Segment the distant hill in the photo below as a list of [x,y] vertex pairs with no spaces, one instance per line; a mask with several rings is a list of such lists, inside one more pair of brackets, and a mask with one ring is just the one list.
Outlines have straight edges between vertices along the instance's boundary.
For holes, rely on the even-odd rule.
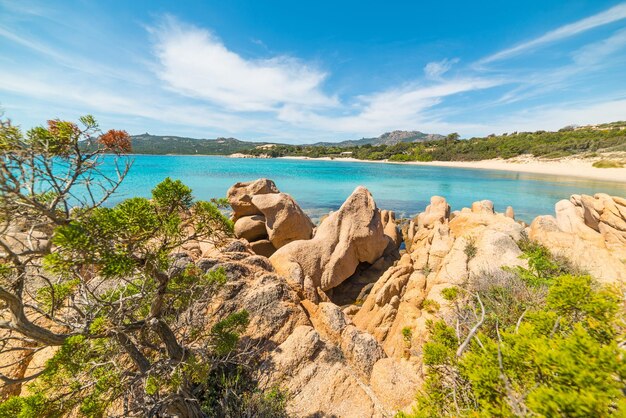
[[200,139],[175,136],[160,136],[152,135],[146,134],[131,136],[133,153],[144,154],[197,154],[228,155],[233,153],[244,152],[258,146],[266,144],[266,142],[252,142],[242,141],[235,138]]
[[328,146],[349,147],[365,145],[394,145],[402,142],[405,143],[422,142],[443,139],[444,135],[434,134],[428,134],[418,131],[405,131],[395,130],[397,131],[388,132],[383,134],[378,137],[370,138],[364,138],[357,140],[349,140],[338,142],[319,142],[310,145],[315,146]]
[[[155,154],[160,155],[171,154],[192,155],[196,154],[201,155],[229,155],[235,153],[245,153],[245,152],[267,144],[266,142],[254,142],[242,141],[234,138],[201,139],[176,136],[159,136],[146,133],[144,134],[131,136],[132,152],[136,154]],[[84,143],[85,147],[90,148],[93,140],[89,140]]]
[[[244,153],[260,149],[269,149],[274,145],[286,145],[278,143],[244,141],[234,138],[201,139],[176,136],[162,136],[146,133],[131,136],[132,152],[138,154],[150,154],[163,155],[168,154],[191,155],[228,155],[236,153]],[[443,136],[435,134],[427,134],[417,131],[392,131],[375,138],[364,138],[357,140],[350,140],[338,142],[318,142],[311,146],[321,146],[349,147],[369,144],[374,145],[393,145],[401,142],[410,143],[441,139]],[[92,140],[87,140],[84,145],[87,148],[93,147]]]

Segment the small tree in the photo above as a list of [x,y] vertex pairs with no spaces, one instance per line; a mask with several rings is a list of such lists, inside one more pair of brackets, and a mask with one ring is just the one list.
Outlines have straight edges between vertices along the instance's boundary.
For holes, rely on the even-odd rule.
[[449,141],[453,141],[452,142],[457,140],[461,137],[460,136],[459,134],[455,132],[456,133],[452,133],[448,135],[447,135],[446,139]]
[[[65,121],[49,121],[47,127],[34,128],[25,135],[7,120],[0,122],[0,309],[2,334],[0,356],[20,349],[30,355],[52,346],[57,351],[40,372],[15,379],[0,372],[3,385],[18,385],[36,379],[37,394],[27,398],[12,398],[0,405],[1,412],[18,411],[26,416],[62,414],[71,410],[87,416],[99,416],[113,406],[123,416],[204,416],[201,397],[210,390],[208,378],[221,358],[233,349],[238,334],[247,324],[247,312],[232,315],[209,330],[194,329],[182,316],[192,299],[208,296],[227,279],[222,270],[204,273],[191,264],[185,268],[175,265],[171,253],[190,240],[210,240],[217,244],[232,234],[232,224],[213,203],[194,200],[190,189],[178,181],[166,179],[153,190],[151,199],[131,198],[113,207],[105,206],[128,172],[132,162],[123,154],[131,150],[127,132],[112,130],[102,134],[91,115],[80,119],[81,126]],[[84,140],[95,138],[97,146],[83,147]]]

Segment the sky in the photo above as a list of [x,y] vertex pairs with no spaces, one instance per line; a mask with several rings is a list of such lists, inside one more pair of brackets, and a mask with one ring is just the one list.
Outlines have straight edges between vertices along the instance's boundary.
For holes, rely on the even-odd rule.
[[230,137],[249,140],[301,143],[373,137],[392,130],[417,130],[428,133],[458,132],[463,138],[517,131],[554,130],[572,124],[583,125],[626,119],[626,2],[594,0],[394,1],[277,1],[231,0],[161,1],[157,0],[63,1],[0,0],[0,108],[9,119],[26,129],[54,118],[73,120],[84,114],[94,114],[103,129],[124,129],[133,134],[177,135],[203,138]]

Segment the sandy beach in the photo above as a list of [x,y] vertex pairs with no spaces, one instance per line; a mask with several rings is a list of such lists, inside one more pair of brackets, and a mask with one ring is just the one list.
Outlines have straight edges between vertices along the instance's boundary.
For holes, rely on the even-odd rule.
[[293,159],[330,160],[338,162],[355,162],[401,164],[448,167],[489,170],[498,170],[523,173],[527,173],[573,177],[618,182],[626,182],[626,168],[597,168],[592,166],[594,159],[564,158],[557,160],[542,160],[526,156],[505,160],[501,159],[461,162],[446,162],[442,161],[426,162],[392,162],[387,160],[373,161],[346,157],[342,158],[333,158],[327,157],[315,158],[292,156],[279,158]]

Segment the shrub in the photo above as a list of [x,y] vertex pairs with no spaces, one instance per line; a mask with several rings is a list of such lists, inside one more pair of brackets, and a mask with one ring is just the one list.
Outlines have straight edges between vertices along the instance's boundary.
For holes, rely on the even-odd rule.
[[425,299],[422,303],[422,309],[432,314],[433,313],[437,312],[440,308],[440,307],[439,303],[433,300],[429,299]]
[[464,250],[464,254],[467,256],[468,262],[474,258],[476,256],[478,249],[476,245],[475,239],[474,237],[470,237],[469,239],[468,237]]
[[441,291],[442,295],[445,300],[451,301],[455,300],[458,296],[459,292],[459,289],[455,287],[449,287],[451,288],[446,288]]
[[[470,324],[460,324],[460,339],[452,327],[441,321],[429,323],[430,339],[423,347],[423,361],[428,366],[425,384],[419,395],[413,414],[400,416],[423,417],[482,416],[566,416],[570,417],[609,416],[623,416],[626,412],[626,398],[623,385],[626,380],[626,358],[617,343],[624,338],[624,310],[619,308],[624,302],[624,294],[613,288],[599,286],[591,277],[569,274],[551,277],[541,285],[531,285],[524,278],[510,272],[491,276],[488,283],[478,283],[467,289],[479,301],[483,301],[487,317],[493,317],[492,321],[485,321],[476,335],[468,335]],[[512,284],[514,296],[529,291],[535,299],[529,304],[529,298],[515,297],[494,304],[488,299],[489,289],[498,288],[505,289]],[[466,337],[471,338],[471,344],[458,357],[457,348]],[[468,311],[460,311],[457,320],[466,315]],[[516,319],[506,313],[520,312]],[[505,304],[515,305],[506,310],[502,308]]]
[[592,166],[596,168],[622,168],[624,167],[624,163],[619,161],[611,160],[600,160],[593,163]]

